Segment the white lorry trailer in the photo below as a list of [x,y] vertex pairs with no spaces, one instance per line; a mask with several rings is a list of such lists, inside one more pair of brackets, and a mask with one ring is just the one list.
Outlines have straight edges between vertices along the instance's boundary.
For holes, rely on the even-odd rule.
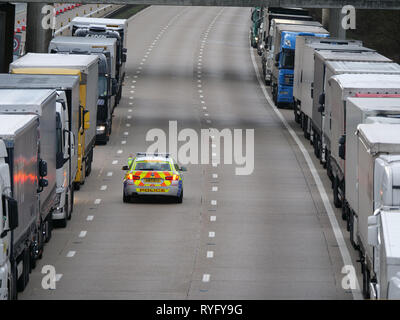
[[[345,159],[344,152],[346,137],[347,105],[347,97],[361,97],[365,95],[370,98],[371,94],[400,94],[400,67],[396,64],[391,64],[383,63],[380,70],[374,67],[374,63],[369,63],[365,68],[376,72],[376,74],[371,73],[367,74],[356,74],[346,73],[333,76],[327,80],[325,109],[326,119],[324,126],[324,141],[326,142],[327,164],[328,175],[332,178],[333,186],[334,203],[337,208],[342,207],[345,191]],[[379,74],[382,73],[386,72],[389,74]],[[388,68],[385,68],[386,64]]]
[[40,161],[39,165],[40,169],[39,174],[42,178],[39,182],[38,195],[39,216],[37,222],[38,234],[37,249],[32,259],[36,260],[41,257],[44,249],[44,243],[50,240],[52,232],[52,214],[53,208],[57,205],[56,182],[56,148],[57,144],[56,137],[56,104],[57,94],[55,90],[41,89],[0,89],[0,114],[33,114],[39,116],[39,153]]
[[358,142],[356,146],[352,146],[352,151],[357,153],[358,163],[357,167],[358,175],[358,208],[355,208],[351,218],[351,223],[352,229],[350,235],[355,246],[359,251],[363,277],[363,295],[369,299],[371,278],[371,271],[374,270],[374,253],[369,241],[369,228],[372,222],[369,217],[378,209],[385,207],[400,207],[400,143],[399,126],[395,124],[374,124],[360,124],[357,130]]
[[326,167],[326,160],[327,158],[324,137],[324,125],[326,112],[324,111],[325,103],[325,90],[327,78],[326,77],[326,63],[329,61],[362,61],[367,62],[371,61],[378,62],[391,62],[393,61],[377,53],[371,49],[363,47],[352,50],[347,50],[344,48],[341,50],[327,50],[315,51],[314,56],[315,61],[314,68],[313,104],[312,119],[312,130],[314,150],[315,154],[322,164]]
[[49,53],[85,54],[97,55],[99,59],[98,91],[99,95],[97,105],[96,144],[107,144],[111,132],[113,112],[116,105],[116,95],[119,89],[116,77],[116,68],[117,64],[116,57],[116,50],[117,46],[116,39],[112,38],[77,37],[67,37],[61,36],[52,39],[49,45]]
[[371,279],[369,285],[370,299],[400,299],[400,211],[400,207],[383,207],[376,210],[373,216],[368,217],[368,240],[369,244],[372,248],[374,257],[373,266],[371,272]]
[[36,250],[37,234],[38,204],[37,196],[39,172],[38,135],[38,117],[34,115],[0,114],[0,191],[2,199],[0,207],[1,214],[0,229],[0,300],[11,299],[17,299],[17,291],[23,291],[29,280],[29,275],[32,264],[32,254]]
[[314,52],[324,50],[353,50],[362,46],[362,42],[357,40],[346,40],[331,38],[326,38],[306,36],[298,36],[296,40],[294,77],[293,84],[294,114],[295,121],[300,124],[303,129],[305,138],[312,140],[311,129],[312,125],[311,125],[313,101],[314,69]]
[[57,159],[56,163],[57,199],[52,216],[53,221],[57,226],[65,227],[73,212],[74,196],[74,191],[73,184],[77,172],[78,162],[76,148],[75,144],[80,131],[79,108],[79,76],[52,75],[18,74],[0,74],[0,88],[37,89],[57,89],[57,102],[56,106],[57,122]]
[[29,53],[10,64],[10,72],[14,74],[22,74],[69,75],[78,75],[80,78],[80,110],[79,114],[80,124],[80,131],[77,141],[77,151],[78,167],[74,183],[75,190],[79,190],[80,185],[84,184],[86,176],[90,175],[96,136],[97,107],[98,91],[98,57],[94,55],[86,55],[50,54]]
[[117,41],[117,73],[116,77],[119,84],[119,90],[116,96],[117,101],[115,102],[118,104],[122,96],[122,85],[125,75],[125,65],[127,58],[127,47],[128,27],[128,23],[126,19],[93,18],[85,17],[76,17],[71,21],[70,26],[73,36],[80,37],[115,38]]
[[342,217],[348,221],[348,231],[352,228],[350,224],[351,220],[349,217],[355,213],[353,212],[358,210],[358,173],[357,169],[358,163],[357,152],[353,152],[358,148],[358,138],[356,134],[358,125],[364,123],[370,123],[395,124],[400,125],[400,98],[380,97],[367,97],[354,98],[356,97],[347,98],[346,103],[346,137],[345,144],[341,146],[339,152],[345,157],[345,176],[344,185],[345,197],[343,202]]

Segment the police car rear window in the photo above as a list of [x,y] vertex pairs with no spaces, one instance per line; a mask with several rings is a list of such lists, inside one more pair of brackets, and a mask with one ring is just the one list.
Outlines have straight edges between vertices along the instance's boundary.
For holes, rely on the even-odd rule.
[[137,162],[135,168],[135,170],[152,171],[169,171],[171,170],[170,165],[168,162],[154,161],[148,161],[144,162]]

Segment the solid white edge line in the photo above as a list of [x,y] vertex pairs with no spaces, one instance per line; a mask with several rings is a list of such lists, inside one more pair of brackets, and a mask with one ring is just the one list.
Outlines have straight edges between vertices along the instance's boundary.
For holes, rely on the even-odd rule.
[[[256,76],[265,98],[273,110],[290,134],[298,146],[304,157],[311,173],[313,177],[327,213],[335,237],[343,260],[344,265],[351,265],[353,266],[349,251],[346,245],[344,238],[325,189],[317,171],[308,152],[297,135],[285,119],[282,114],[277,108],[269,96],[261,79],[255,59],[254,53],[250,45],[250,51],[252,63],[256,74]],[[360,286],[357,277],[356,279],[356,290],[352,290],[353,298],[357,300],[362,300],[363,298],[360,292]]]

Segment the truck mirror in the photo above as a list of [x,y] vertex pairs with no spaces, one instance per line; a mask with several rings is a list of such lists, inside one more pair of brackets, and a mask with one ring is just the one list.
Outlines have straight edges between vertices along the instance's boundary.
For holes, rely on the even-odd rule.
[[279,53],[275,55],[275,61],[278,62],[279,62]]
[[122,52],[125,53],[127,53],[127,48],[122,48]]
[[41,159],[40,158],[39,167],[39,174],[42,178],[43,177],[47,176],[47,162],[45,160]]
[[323,106],[325,103],[325,93],[321,93],[323,94],[320,94],[319,99],[319,105]]
[[42,177],[39,181],[40,193],[43,189],[43,188],[48,186],[48,180],[43,178]]
[[125,165],[122,167],[122,170],[129,170],[129,166]]
[[121,59],[124,64],[127,60],[127,56],[124,52],[122,55],[122,59]]
[[90,127],[90,112],[87,110],[85,110],[84,113],[84,130],[88,130]]
[[56,157],[56,166],[57,168],[61,168],[65,162],[64,159],[64,154],[61,150],[60,152],[57,152]]
[[396,300],[400,299],[400,272],[397,272],[396,276],[391,278],[388,287],[388,296],[387,298],[391,300]]
[[324,111],[324,107],[325,106],[321,105],[318,107],[318,111],[319,113],[323,113]]
[[311,95],[311,99],[313,99],[313,88],[311,88],[310,95]]
[[7,200],[9,219],[9,229],[12,230],[13,230],[17,228],[19,223],[18,218],[18,203],[15,199],[11,198],[8,198]]
[[368,244],[372,246],[377,246],[378,244],[378,233],[377,216],[369,216],[368,219]]

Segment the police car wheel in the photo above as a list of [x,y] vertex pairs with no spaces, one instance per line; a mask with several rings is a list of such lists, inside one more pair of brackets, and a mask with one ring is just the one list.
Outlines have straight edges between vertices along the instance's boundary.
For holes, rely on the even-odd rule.
[[183,201],[183,188],[180,195],[181,196],[178,196],[176,200],[177,200],[177,203],[182,203]]
[[123,201],[124,203],[128,203],[129,201],[129,197],[124,194],[123,195]]

